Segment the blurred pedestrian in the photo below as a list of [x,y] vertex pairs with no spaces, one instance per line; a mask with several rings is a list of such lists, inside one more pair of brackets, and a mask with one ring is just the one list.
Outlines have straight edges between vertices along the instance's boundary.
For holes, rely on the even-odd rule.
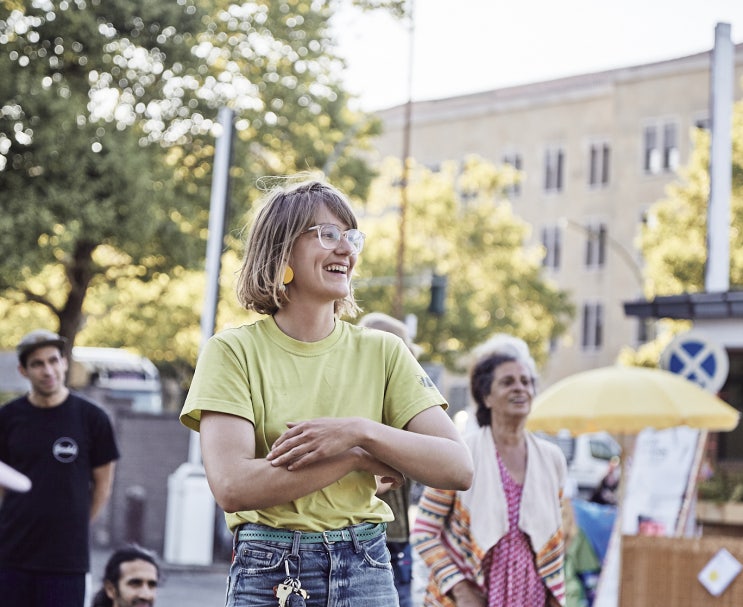
[[393,518],[390,508],[376,496],[376,476],[398,488],[406,476],[430,485],[463,490],[471,482],[472,464],[469,454],[443,407],[447,403],[401,340],[382,331],[371,331],[340,320],[342,314],[355,315],[357,311],[350,280],[365,241],[349,202],[341,192],[325,182],[311,180],[275,188],[268,195],[249,232],[244,260],[238,279],[238,295],[243,307],[267,315],[255,323],[219,332],[202,349],[181,417],[184,424],[200,433],[203,460],[209,484],[236,538],[226,606],[253,605],[302,604],[309,593],[309,605],[345,604],[363,607],[398,604],[389,556],[385,542],[385,523]]
[[[396,588],[398,593],[400,607],[411,607],[412,603],[411,591],[412,579],[412,560],[411,547],[409,541],[410,530],[409,515],[411,483],[407,477],[402,486],[395,489],[378,482],[377,495],[390,506],[395,518],[387,524],[387,546],[390,552]],[[400,338],[417,359],[420,349],[410,338],[408,328],[405,323],[389,315],[378,312],[372,312],[362,317],[357,325],[392,333]]]
[[104,570],[103,584],[92,600],[91,607],[117,607],[154,606],[158,588],[160,571],[156,560],[153,554],[135,545],[131,545],[117,550],[109,557]]
[[616,506],[618,502],[618,492],[621,474],[620,459],[618,456],[613,456],[610,460],[605,474],[601,481],[592,494],[589,501],[599,504]]
[[0,407],[0,459],[28,478],[32,485],[26,493],[7,491],[0,507],[0,596],[3,607],[81,607],[84,602],[87,571],[89,567],[89,525],[109,499],[114,473],[114,463],[119,455],[109,416],[97,405],[69,391],[65,384],[68,363],[65,353],[65,340],[52,331],[36,330],[23,337],[17,347],[20,373],[30,381],[30,392]]
[[474,459],[475,475],[471,488],[461,491],[426,488],[419,503],[411,541],[431,570],[424,600],[425,607],[454,605],[472,607],[499,606],[539,607],[565,605],[564,552],[561,500],[567,472],[565,459],[559,447],[526,431],[525,426],[535,392],[536,367],[524,341],[505,335],[497,335],[475,351],[475,361],[470,372],[470,389],[477,408],[476,417],[480,428],[466,437]]

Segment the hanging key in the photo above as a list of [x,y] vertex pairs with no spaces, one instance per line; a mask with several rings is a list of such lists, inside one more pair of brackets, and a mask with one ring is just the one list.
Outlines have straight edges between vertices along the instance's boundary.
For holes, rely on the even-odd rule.
[[291,576],[289,570],[289,563],[285,560],[285,567],[287,576],[282,584],[274,587],[275,594],[278,599],[278,607],[304,607],[306,604],[306,600],[310,595],[302,588],[300,580]]
[[278,600],[278,607],[286,607],[287,597],[292,594],[295,586],[283,583],[275,587],[274,588],[274,592]]

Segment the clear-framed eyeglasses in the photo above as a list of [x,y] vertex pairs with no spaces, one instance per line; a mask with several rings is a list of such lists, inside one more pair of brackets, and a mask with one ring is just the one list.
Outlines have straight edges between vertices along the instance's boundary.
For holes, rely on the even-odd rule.
[[332,250],[338,247],[342,237],[346,238],[353,250],[353,253],[357,254],[361,252],[363,248],[366,235],[359,230],[354,228],[344,231],[334,224],[320,224],[307,228],[304,232],[316,231],[321,245],[324,249]]

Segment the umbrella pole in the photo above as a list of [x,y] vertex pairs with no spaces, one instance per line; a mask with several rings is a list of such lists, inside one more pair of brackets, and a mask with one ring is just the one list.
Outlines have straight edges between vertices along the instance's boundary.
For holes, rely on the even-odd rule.
[[632,436],[626,433],[620,433],[617,437],[622,450],[621,455],[621,474],[619,486],[619,493],[617,503],[617,515],[619,518],[622,512],[627,489],[627,484],[629,479],[630,455],[634,450],[634,441]]
[[704,458],[708,436],[708,430],[700,430],[697,439],[697,445],[693,461],[691,467],[682,503],[674,532],[674,537],[684,537],[688,535],[689,517],[693,514],[694,508],[692,507],[696,501],[697,487],[702,463]]
[[625,506],[625,500],[631,464],[630,465],[631,454],[634,450],[634,441],[632,436],[626,433],[620,433],[617,438],[622,449],[621,456],[621,473],[619,485],[619,493],[617,503],[617,511],[614,532],[616,536],[615,539],[617,545],[616,552],[617,592],[617,604],[619,604],[622,584],[623,572],[623,561],[622,557],[623,543],[623,530],[624,526],[623,522]]

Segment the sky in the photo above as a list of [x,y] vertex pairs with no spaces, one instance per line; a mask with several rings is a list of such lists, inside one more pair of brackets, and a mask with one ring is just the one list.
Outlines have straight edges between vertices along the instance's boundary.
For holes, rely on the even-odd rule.
[[[339,43],[338,52],[349,63],[344,78],[347,89],[360,97],[355,105],[368,112],[404,103],[410,98],[416,101],[434,99],[675,58],[713,49],[717,22],[730,23],[733,43],[743,43],[743,0],[508,0],[415,0],[412,53],[409,25],[382,14],[364,14],[347,6],[334,17],[335,34]],[[408,77],[412,57],[412,78]]]

